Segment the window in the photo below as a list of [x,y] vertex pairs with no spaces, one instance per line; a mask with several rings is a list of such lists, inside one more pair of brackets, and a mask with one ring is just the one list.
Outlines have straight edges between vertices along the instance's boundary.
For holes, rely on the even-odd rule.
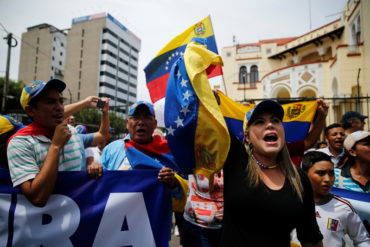
[[360,15],[357,15],[354,19],[354,20],[350,26],[351,26],[350,31],[351,44],[354,46],[356,46],[360,43],[361,43],[362,38],[361,35],[361,24]]
[[39,44],[39,37],[37,37],[37,44]]
[[64,43],[62,41],[61,43],[61,47],[64,47]]
[[270,54],[271,52],[271,48],[267,48],[266,50],[266,54]]
[[55,59],[53,55],[52,57],[52,61],[56,60]]
[[246,66],[241,66],[239,72],[239,83],[244,83],[244,84],[248,82],[247,79],[247,70]]
[[82,38],[81,43],[81,48],[82,48],[84,44],[84,40]]
[[256,83],[255,82],[259,80],[258,75],[258,67],[255,65],[254,64],[251,68],[250,77],[251,87],[256,87]]
[[53,51],[55,51],[55,47],[53,47]]
[[80,53],[80,58],[84,57],[83,56],[83,50],[81,50]]
[[[78,90],[80,90],[81,86],[81,82],[79,80],[78,85]],[[80,72],[81,74],[81,71]]]
[[38,54],[39,49],[40,48],[36,47],[36,54]]
[[84,29],[82,29],[82,37],[84,37]]
[[53,40],[56,41],[56,37],[54,37]]
[[60,52],[60,56],[63,56],[63,52]]
[[37,72],[37,66],[35,66],[34,71],[35,75]]
[[62,66],[62,61],[59,61],[59,65]]
[[77,101],[80,101],[80,92],[78,92],[78,96],[77,99],[78,97]]
[[79,72],[79,79],[81,79],[82,73],[81,69]]
[[52,65],[51,68],[52,72],[54,69],[54,67]]
[[80,68],[82,68],[82,60],[80,60]]
[[231,57],[231,52],[227,52],[226,55],[226,57]]
[[35,64],[39,63],[38,62],[38,57],[36,55],[35,60]]

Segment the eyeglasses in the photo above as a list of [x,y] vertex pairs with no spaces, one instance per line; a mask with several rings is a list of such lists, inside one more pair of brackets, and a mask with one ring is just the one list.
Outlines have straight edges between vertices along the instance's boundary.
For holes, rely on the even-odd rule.
[[129,120],[134,122],[143,121],[147,122],[154,121],[154,117],[152,115],[148,115],[142,116],[138,115],[140,116],[129,116],[128,119]]

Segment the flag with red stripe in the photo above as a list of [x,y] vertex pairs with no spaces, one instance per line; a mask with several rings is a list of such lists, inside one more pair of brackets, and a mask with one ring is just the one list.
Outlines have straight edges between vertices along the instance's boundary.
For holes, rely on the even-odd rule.
[[[171,67],[177,59],[183,55],[187,45],[193,37],[205,38],[207,43],[207,48],[211,51],[218,54],[215,38],[211,21],[210,16],[207,16],[206,18],[195,24],[190,27],[170,41],[152,60],[144,69],[146,79],[147,87],[149,91],[152,103],[154,104],[158,126],[164,126],[164,99],[166,95],[167,84]],[[213,66],[207,69],[208,78],[211,78],[222,75],[222,70],[221,66]]]

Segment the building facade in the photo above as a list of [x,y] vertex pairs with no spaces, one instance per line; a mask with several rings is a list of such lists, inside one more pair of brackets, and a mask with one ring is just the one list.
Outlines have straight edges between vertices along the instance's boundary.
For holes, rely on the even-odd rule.
[[264,98],[271,98],[286,101],[294,99],[309,99],[323,97],[331,104],[327,123],[339,122],[343,113],[352,110],[358,111],[365,115],[369,116],[370,72],[370,27],[365,23],[370,23],[370,1],[360,0],[349,0],[344,8],[340,18],[317,29],[300,36],[269,40],[261,40],[257,43],[237,45],[223,48],[222,55],[224,62],[224,79],[228,96],[237,101],[243,101],[260,100]]
[[63,79],[66,53],[67,34],[63,31],[49,24],[41,24],[27,28],[27,32],[22,34],[22,39],[20,57],[18,79],[28,83],[37,80],[41,80],[46,81],[52,78],[56,78]]
[[141,44],[141,40],[129,30],[115,19],[108,12],[92,15],[72,19],[72,27],[68,33],[65,80],[66,81],[68,94],[64,95],[73,102],[83,99],[91,95],[97,95],[101,97],[107,97],[111,98],[110,105],[111,109],[119,113],[125,114],[128,107],[136,101],[136,95],[138,71],[138,61]]

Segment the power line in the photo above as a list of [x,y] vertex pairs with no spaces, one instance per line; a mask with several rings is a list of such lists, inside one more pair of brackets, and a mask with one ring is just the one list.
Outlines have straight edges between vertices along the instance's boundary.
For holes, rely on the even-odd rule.
[[0,23],[0,24],[3,30],[4,31],[8,34],[9,33],[1,22]]

